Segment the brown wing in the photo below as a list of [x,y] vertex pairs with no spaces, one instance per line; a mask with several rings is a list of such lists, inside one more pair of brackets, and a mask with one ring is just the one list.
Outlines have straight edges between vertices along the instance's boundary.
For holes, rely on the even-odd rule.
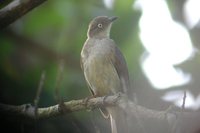
[[111,59],[111,61],[117,72],[121,82],[124,94],[125,93],[127,93],[127,92],[130,88],[130,84],[128,70],[126,62],[124,57],[121,52],[115,44],[114,40],[113,42],[112,40],[114,47],[114,52],[113,52],[114,54]]

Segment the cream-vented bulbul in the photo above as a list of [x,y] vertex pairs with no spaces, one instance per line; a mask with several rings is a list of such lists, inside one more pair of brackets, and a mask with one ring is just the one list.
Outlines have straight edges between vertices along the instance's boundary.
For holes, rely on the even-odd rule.
[[[126,94],[128,89],[130,89],[129,75],[125,59],[113,40],[110,37],[110,31],[113,21],[117,19],[117,17],[98,16],[90,22],[87,34],[87,39],[82,49],[81,54],[81,66],[83,70],[86,81],[90,88],[91,93],[95,96],[103,96],[115,94],[119,92]],[[111,127],[112,133],[128,133],[126,118],[125,113],[118,107],[106,107],[105,109],[101,109],[104,115],[108,115],[110,119],[111,123]]]

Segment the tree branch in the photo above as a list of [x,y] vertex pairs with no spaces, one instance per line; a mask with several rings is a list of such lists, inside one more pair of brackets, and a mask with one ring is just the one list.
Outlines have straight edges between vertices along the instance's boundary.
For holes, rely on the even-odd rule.
[[[62,106],[59,105],[59,104],[48,107],[40,108],[38,108],[37,119],[43,119],[57,116],[65,114],[83,110],[93,109],[101,107],[110,106],[118,106],[124,110],[130,117],[135,117],[136,114],[144,124],[147,125],[153,122],[155,126],[156,124],[154,123],[166,123],[169,127],[174,125],[175,123],[177,126],[179,131],[185,130],[189,130],[189,132],[198,131],[200,126],[199,127],[200,119],[200,112],[184,112],[184,114],[181,114],[181,108],[180,111],[160,111],[148,109],[142,106],[138,105],[137,105],[131,101],[127,100],[125,96],[117,94],[118,95],[109,96],[105,98],[106,97],[100,97],[88,99],[75,100],[67,101],[69,102],[64,102]],[[23,117],[27,118],[36,119],[35,112],[34,114],[35,107],[29,104],[26,104],[18,106],[0,104],[0,113],[4,115],[19,116],[20,118]],[[181,119],[178,118],[181,117]]]
[[[52,117],[64,114],[87,109],[92,109],[104,106],[103,103],[104,103],[107,105],[114,105],[114,102],[117,101],[118,97],[119,96],[110,96],[105,99],[101,97],[99,97],[90,99],[86,100],[86,99],[77,100],[73,100],[66,102],[64,102],[64,109],[59,108],[59,104],[48,107],[40,108],[38,108],[38,119]],[[0,113],[5,113],[3,114],[10,115],[25,116],[30,118],[35,119],[34,109],[35,107],[30,104],[25,104],[17,106],[2,104],[1,102],[0,107]]]
[[15,0],[8,5],[2,9],[0,11],[0,29],[2,29],[6,27],[25,14],[41,4],[47,0]]

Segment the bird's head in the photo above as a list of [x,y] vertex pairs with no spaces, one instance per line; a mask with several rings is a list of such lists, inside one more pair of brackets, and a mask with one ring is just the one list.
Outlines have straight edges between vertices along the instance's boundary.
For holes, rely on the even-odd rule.
[[87,35],[89,38],[100,38],[100,39],[102,38],[109,37],[111,26],[113,21],[117,19],[117,17],[111,17],[103,16],[99,16],[95,18],[90,22],[88,30]]

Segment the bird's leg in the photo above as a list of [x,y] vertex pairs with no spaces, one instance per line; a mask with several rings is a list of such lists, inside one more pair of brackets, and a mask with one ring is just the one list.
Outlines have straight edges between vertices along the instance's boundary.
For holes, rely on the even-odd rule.
[[[86,107],[88,103],[88,102],[90,99],[98,97],[97,95],[93,95],[89,96],[83,99],[83,103]],[[92,108],[88,109],[91,110],[92,110]]]
[[[117,92],[116,95],[117,97],[114,103],[115,104],[116,104],[118,100],[122,95],[123,97],[123,93],[121,92]],[[105,102],[108,96],[112,96],[114,94],[108,94],[104,96],[103,99],[103,105],[107,104],[105,103],[107,102]]]
[[115,99],[114,104],[116,104],[120,98],[124,95],[122,92],[117,92],[115,96],[116,96],[116,101]]
[[103,98],[103,103],[101,104],[105,105],[107,103],[105,102],[107,97],[111,95],[105,95]]

